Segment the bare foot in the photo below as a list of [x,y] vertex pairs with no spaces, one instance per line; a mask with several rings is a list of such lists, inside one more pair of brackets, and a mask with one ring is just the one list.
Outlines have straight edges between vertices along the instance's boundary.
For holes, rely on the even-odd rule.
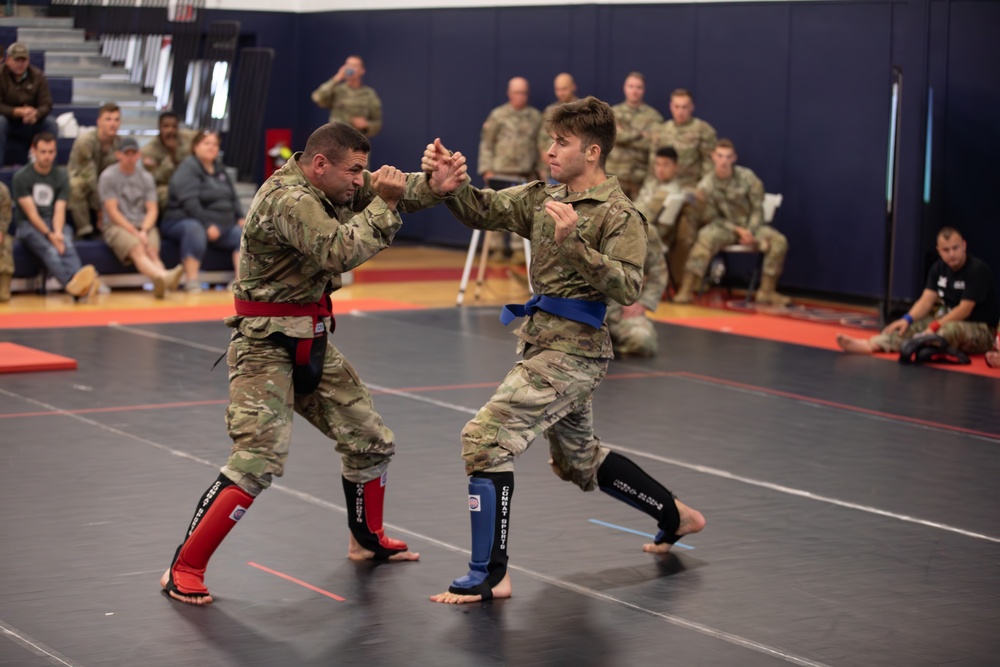
[[[680,524],[675,534],[681,536],[699,532],[706,526],[706,521],[701,513],[687,506],[680,501],[675,499],[675,503],[679,511],[680,517]],[[661,544],[648,543],[643,546],[643,552],[662,554],[668,552],[672,545],[667,543]]]
[[[358,561],[373,560],[375,556],[374,552],[363,548],[356,540],[351,533],[348,557],[349,559]],[[415,561],[419,560],[419,553],[404,551],[392,555],[386,560],[393,561]]]
[[836,340],[839,346],[846,352],[860,354],[871,354],[875,351],[869,340],[863,339],[855,338],[841,334],[837,336]]
[[161,586],[166,592],[169,597],[178,601],[188,604],[202,606],[213,603],[213,598],[208,594],[200,596],[184,595],[176,591],[167,590],[170,574],[169,568],[161,578],[160,582]]
[[1000,367],[1000,351],[988,351],[985,356],[987,364],[988,365],[995,368]]
[[[465,604],[478,602],[482,600],[482,595],[464,595],[447,592],[431,596],[429,600],[447,604]],[[508,572],[504,577],[492,590],[494,600],[512,597],[512,587]]]

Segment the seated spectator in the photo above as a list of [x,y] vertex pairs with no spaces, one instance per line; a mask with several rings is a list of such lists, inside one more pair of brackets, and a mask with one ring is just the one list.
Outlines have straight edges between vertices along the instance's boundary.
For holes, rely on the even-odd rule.
[[674,299],[674,303],[690,303],[693,299],[693,291],[705,274],[712,258],[726,246],[738,243],[748,246],[756,246],[764,255],[761,283],[754,300],[759,304],[787,305],[791,300],[776,291],[776,283],[782,271],[788,245],[786,237],[763,221],[764,186],[751,169],[735,165],[737,154],[731,141],[724,139],[718,142],[711,154],[713,170],[698,183],[697,194],[705,203],[705,226],[701,228],[685,265],[685,273],[681,287]]
[[159,115],[159,136],[142,147],[141,151],[143,166],[153,176],[157,189],[160,212],[165,211],[168,201],[168,187],[170,179],[180,162],[191,154],[191,142],[196,132],[189,129],[179,129],[179,116],[174,111],[165,111]]
[[15,42],[8,47],[5,62],[0,68],[0,165],[6,164],[6,144],[10,137],[29,145],[37,134],[45,131],[57,136],[58,130],[55,120],[49,116],[52,109],[52,99],[47,78],[40,69],[29,64],[29,49],[23,43]]
[[658,339],[653,324],[646,315],[647,311],[655,311],[667,286],[668,277],[664,249],[652,224],[647,226],[647,251],[643,268],[643,287],[638,299],[633,305],[624,306],[614,301],[609,301],[606,317],[612,341],[613,350],[616,355],[629,355],[645,357],[654,357],[658,349]]
[[663,221],[659,219],[669,196],[685,194],[676,178],[678,167],[678,159],[676,150],[667,146],[657,149],[652,178],[646,180],[634,202],[635,206],[646,218],[648,223],[656,228],[660,240],[665,249],[672,247],[677,228],[675,220]]
[[98,177],[109,166],[115,162],[115,157],[120,141],[117,133],[121,123],[120,107],[113,103],[106,103],[99,109],[96,129],[83,132],[75,139],[70,155],[67,167],[70,185],[68,208],[71,214],[77,238],[88,238],[97,236],[92,221],[92,216],[96,215],[98,232],[102,227],[103,219],[98,190]]
[[13,178],[13,195],[17,204],[14,215],[17,225],[17,237],[25,247],[43,263],[49,275],[53,276],[75,300],[85,297],[92,299],[97,293],[99,286],[96,269],[91,265],[82,266],[69,235],[64,235],[69,184],[66,173],[55,164],[57,147],[55,137],[48,132],[35,135],[32,146],[35,156],[34,161],[16,172]]
[[161,233],[179,244],[186,278],[185,287],[189,292],[200,292],[199,272],[202,259],[209,244],[232,253],[234,271],[238,268],[240,238],[244,221],[238,196],[219,156],[220,148],[219,136],[215,132],[201,131],[193,139],[193,154],[183,160],[170,180],[168,205],[161,223]]
[[5,184],[0,183],[0,302],[8,302],[11,297],[11,281],[15,267],[13,257],[13,241],[8,232],[11,225],[11,212],[12,206],[11,193]]
[[880,334],[865,339],[841,335],[836,338],[838,343],[845,352],[868,354],[879,352],[899,352],[905,341],[928,332],[936,334],[948,341],[949,345],[967,354],[982,354],[992,349],[997,331],[997,323],[1000,318],[1000,307],[991,271],[986,263],[967,253],[967,243],[959,232],[951,227],[945,227],[938,234],[936,246],[940,259],[931,266],[923,294],[904,316],[885,327]]
[[137,142],[129,136],[121,140],[116,156],[117,162],[103,171],[99,179],[99,192],[105,216],[105,222],[102,232],[104,240],[123,264],[134,264],[140,273],[152,279],[156,298],[163,298],[167,289],[177,289],[184,268],[180,264],[168,272],[159,258],[160,238],[156,225],[158,216],[157,195],[155,184],[151,175],[138,166],[139,150]]

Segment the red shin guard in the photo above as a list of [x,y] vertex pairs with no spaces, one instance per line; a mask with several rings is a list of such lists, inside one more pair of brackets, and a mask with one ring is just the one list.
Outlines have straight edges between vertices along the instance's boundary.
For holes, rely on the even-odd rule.
[[167,590],[190,596],[204,596],[209,593],[204,584],[204,576],[209,560],[217,548],[253,502],[254,498],[221,474],[199,502],[185,540],[178,548],[171,566]]
[[352,534],[361,547],[374,553],[376,560],[383,560],[395,554],[406,551],[408,547],[405,542],[384,536],[383,515],[386,475],[384,474],[378,478],[365,483],[355,483],[342,478],[347,505],[349,526]]

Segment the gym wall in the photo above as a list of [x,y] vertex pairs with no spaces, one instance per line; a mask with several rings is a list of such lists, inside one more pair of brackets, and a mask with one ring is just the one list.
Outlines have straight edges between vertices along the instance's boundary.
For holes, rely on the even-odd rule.
[[[378,91],[384,103],[385,127],[373,143],[372,163],[417,169],[423,146],[436,135],[475,161],[480,127],[490,109],[504,102],[507,79],[524,75],[532,82],[531,104],[540,108],[552,101],[551,79],[562,70],[575,74],[580,95],[593,94],[613,104],[621,101],[624,75],[635,68],[647,76],[647,101],[668,117],[669,91],[680,86],[693,91],[698,114],[736,144],[741,163],[757,171],[768,191],[785,195],[775,223],[789,238],[790,248],[783,286],[846,296],[879,297],[883,288],[886,173],[891,65],[902,65],[904,74],[895,284],[897,298],[919,296],[937,228],[946,223],[964,229],[972,252],[986,260],[1000,279],[1000,227],[991,189],[1000,179],[1000,125],[995,121],[1000,102],[1000,40],[993,39],[1000,24],[1000,3],[983,0],[870,0],[818,2],[786,2],[604,4],[339,11],[314,11],[296,14],[234,10],[208,10],[207,20],[237,19],[260,46],[274,47],[278,53],[265,127],[292,127],[298,147],[327,114],[310,102],[310,92],[335,72],[349,53],[365,57],[368,83]],[[441,209],[408,216],[398,237],[459,246],[466,244],[470,233]],[[931,204],[923,204],[927,87],[934,86]]]

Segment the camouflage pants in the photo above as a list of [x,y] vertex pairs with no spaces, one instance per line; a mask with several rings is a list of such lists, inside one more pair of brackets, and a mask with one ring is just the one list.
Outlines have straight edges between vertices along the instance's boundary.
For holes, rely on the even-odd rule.
[[[992,349],[996,328],[985,323],[961,321],[944,323],[936,334],[947,340],[951,346],[967,354],[982,354]],[[902,335],[894,332],[890,334],[878,334],[869,339],[873,345],[886,352],[899,352],[903,344],[918,334],[926,330],[934,318],[926,317],[918,320],[908,327]]]
[[[725,247],[738,242],[737,234],[717,224],[710,224],[699,231],[697,241],[692,249],[685,267],[686,271],[694,274],[700,278],[704,276],[713,257]],[[762,274],[776,278],[781,275],[788,247],[787,238],[769,225],[761,225],[754,234],[758,249],[764,254]]]
[[384,473],[394,452],[394,437],[374,408],[370,393],[343,355],[330,343],[327,347],[323,378],[316,392],[302,396],[294,396],[292,384],[292,362],[287,350],[269,340],[235,335],[230,344],[227,355],[230,384],[230,403],[226,415],[227,430],[233,441],[232,452],[222,472],[250,494],[255,495],[271,484],[272,476],[281,476],[287,459],[292,430],[293,410],[335,442],[335,450],[342,456],[342,473],[350,482],[363,483],[379,477]]
[[67,210],[71,217],[66,221],[73,224],[78,235],[85,233],[94,228],[91,222],[91,211],[100,211],[101,205],[96,187],[91,186],[89,182],[81,178],[73,177],[70,181],[70,192],[67,204]]
[[609,360],[595,359],[537,347],[529,347],[500,385],[493,396],[462,431],[462,453],[467,473],[513,471],[513,460],[526,450],[534,439],[544,433],[549,441],[552,464],[561,478],[572,482],[587,492],[596,488],[596,473],[608,452],[593,433],[592,394],[606,373]]
[[14,242],[14,238],[9,234],[6,228],[0,231],[0,261],[0,275],[12,275],[15,269],[13,253]]
[[658,348],[658,342],[656,332],[652,321],[644,315],[623,319],[621,318],[622,306],[613,303],[608,309],[606,319],[609,329],[615,354],[651,357],[656,355]]

